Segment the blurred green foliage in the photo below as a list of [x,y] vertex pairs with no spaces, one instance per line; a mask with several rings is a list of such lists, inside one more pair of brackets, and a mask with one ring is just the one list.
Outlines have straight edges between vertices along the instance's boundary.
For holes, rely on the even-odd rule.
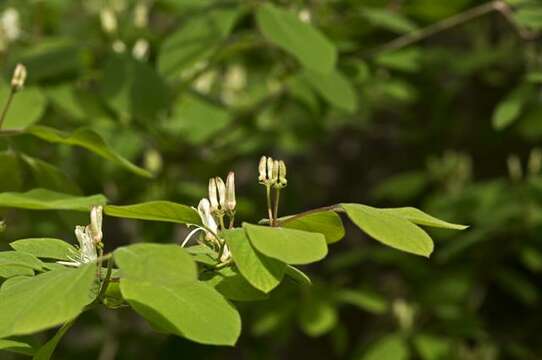
[[[0,87],[0,100],[7,98],[9,78],[16,63],[25,63],[29,76],[25,89],[16,96],[0,134],[0,192],[25,191],[38,187],[79,196],[104,193],[115,205],[162,199],[194,204],[205,195],[207,178],[233,169],[237,172],[240,215],[256,221],[265,216],[250,199],[265,199],[257,182],[256,160],[264,153],[278,155],[289,163],[289,186],[284,194],[284,214],[341,201],[363,202],[381,206],[415,205],[444,219],[472,225],[470,230],[458,234],[439,231],[437,249],[429,261],[385,248],[350,231],[326,263],[306,269],[314,277],[312,286],[283,285],[266,300],[240,306],[244,321],[243,336],[235,349],[212,348],[153,333],[130,313],[85,315],[82,323],[69,330],[57,353],[57,359],[206,358],[293,358],[297,356],[331,359],[540,359],[542,320],[540,278],[542,271],[542,153],[537,147],[542,137],[540,86],[542,79],[542,51],[539,34],[542,29],[542,5],[536,0],[481,1],[475,0],[328,0],[324,1],[114,0],[5,0],[0,3],[0,57],[5,81]],[[71,230],[86,215],[4,209],[0,247],[18,238],[37,236],[72,238]],[[107,249],[138,241],[177,242],[185,236],[183,227],[107,219]],[[45,336],[23,340],[43,344]],[[48,198],[37,200],[46,209]]]

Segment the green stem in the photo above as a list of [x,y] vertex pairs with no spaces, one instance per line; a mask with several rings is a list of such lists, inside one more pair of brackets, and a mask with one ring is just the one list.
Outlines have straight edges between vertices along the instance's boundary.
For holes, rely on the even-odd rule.
[[16,92],[11,89],[5,104],[1,114],[0,117],[0,129],[1,129],[3,124],[8,110],[12,102],[15,93]]
[[272,227],[274,223],[273,213],[273,209],[271,199],[271,187],[270,185],[266,185],[266,189],[267,203],[268,212],[269,222]]
[[280,194],[281,189],[277,187],[276,191],[274,211],[274,221],[273,226],[275,226],[277,225],[278,213],[279,206]]
[[104,297],[110,282],[112,271],[113,261],[110,257],[107,262],[107,270],[106,275],[101,285],[99,293],[96,299],[96,303],[102,301]]
[[231,212],[229,219],[230,220],[229,223],[229,229],[232,229],[234,226],[235,214],[234,210],[233,212]]

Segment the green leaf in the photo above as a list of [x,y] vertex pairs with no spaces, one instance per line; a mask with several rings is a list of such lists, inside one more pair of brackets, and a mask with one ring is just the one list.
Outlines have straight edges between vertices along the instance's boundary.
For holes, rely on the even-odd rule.
[[67,176],[65,172],[56,167],[51,164],[36,158],[31,157],[21,153],[21,157],[29,169],[38,187],[61,192],[78,195],[81,194],[81,191],[75,182]]
[[183,24],[180,28],[167,37],[161,46],[158,58],[158,68],[160,73],[169,77],[180,74],[183,70],[191,69],[196,66],[198,62],[210,56],[225,39],[232,29],[236,21],[241,13],[238,8],[233,7],[231,8],[215,9],[202,12],[197,16],[189,18]]
[[[45,111],[47,101],[46,98],[38,88],[34,87],[26,87],[14,96],[2,126],[2,130],[19,130],[24,129],[38,121]],[[4,82],[0,82],[0,98],[3,101],[8,98],[8,95],[11,90]]]
[[414,31],[418,28],[414,23],[407,18],[400,14],[392,11],[385,8],[376,8],[364,7],[362,10],[362,15],[372,24],[397,33],[405,33]]
[[265,293],[269,292],[279,284],[285,272],[286,264],[259,253],[255,250],[247,237],[243,229],[226,230],[222,234],[230,250],[235,263],[240,272],[251,285]]
[[73,320],[62,325],[62,326],[51,339],[38,349],[33,358],[33,360],[50,360],[58,344],[67,331],[70,329],[74,322]]
[[497,106],[494,111],[492,120],[493,126],[496,130],[501,130],[511,125],[514,121],[518,119],[526,102],[529,100],[531,87],[526,86],[521,86],[514,90],[501,101]]
[[31,356],[34,354],[34,349],[28,344],[22,342],[6,339],[0,339],[0,351],[5,351]]
[[31,278],[30,276],[24,276],[16,275],[18,276],[14,276],[7,279],[3,282],[0,288],[0,290],[3,290],[8,288],[23,281],[25,281]]
[[76,269],[68,268],[50,271],[13,285],[4,290],[0,291],[0,337],[29,334],[50,328],[73,319],[83,311],[84,307],[93,300],[93,288],[96,276],[96,264],[89,264]]
[[230,124],[232,116],[226,109],[194,96],[186,95],[175,103],[173,114],[168,121],[164,123],[164,127],[168,132],[185,138],[190,144],[198,144],[202,143]]
[[324,211],[290,219],[291,218],[286,218],[279,223],[281,227],[320,233],[324,235],[328,244],[334,243],[342,239],[345,235],[345,231],[340,217],[335,211]]
[[525,6],[514,12],[514,19],[521,25],[530,28],[534,30],[542,30],[542,6],[537,5],[535,6]]
[[267,299],[268,295],[252,286],[244,277],[235,270],[230,267],[225,267],[216,272],[213,276],[204,281],[212,286],[227,299],[234,301],[254,301]]
[[22,193],[10,192],[0,193],[0,207],[7,207],[28,209],[35,210],[62,210],[89,211],[93,205],[101,205],[105,204],[107,200],[103,195],[79,196],[75,196],[56,192],[44,189],[34,189],[30,191]]
[[122,274],[120,288],[123,296],[133,309],[150,322],[157,330],[178,335],[203,344],[233,345],[239,336],[241,327],[239,314],[218,292],[202,282],[197,281],[196,265],[189,254],[177,245],[145,244],[139,244],[117,249],[114,254],[116,262]]
[[125,158],[113,151],[105,142],[99,134],[87,128],[81,128],[71,133],[44,126],[32,126],[26,130],[26,132],[46,141],[53,143],[58,143],[72,146],[76,146],[84,148],[108,160],[113,162],[138,175],[146,177],[154,176],[146,170],[133,164]]
[[256,21],[264,37],[271,42],[291,54],[306,68],[321,73],[328,73],[332,71],[335,66],[337,58],[337,52],[334,45],[318,30],[311,25],[303,22],[297,17],[295,13],[278,8],[268,2],[257,9],[256,16]]
[[327,246],[325,237],[322,234],[292,229],[254,225],[244,223],[243,226],[253,246],[261,253],[272,258],[282,261],[288,264],[308,264],[323,259],[327,254]]
[[330,331],[336,326],[338,318],[336,309],[328,302],[322,300],[311,298],[310,300],[303,304],[299,314],[299,320],[300,326],[305,333],[310,336],[315,337],[321,336]]
[[341,204],[349,217],[358,227],[370,236],[388,246],[407,252],[418,255],[429,257],[433,250],[433,243],[430,237],[419,227],[405,219],[366,205],[356,204]]
[[16,251],[30,254],[39,258],[44,258],[60,260],[67,260],[69,255],[77,252],[75,247],[63,240],[51,238],[29,238],[27,239],[21,239],[10,243],[10,246]]
[[414,345],[422,360],[437,360],[446,359],[450,357],[452,346],[451,342],[447,339],[430,335],[424,334],[420,334],[415,336],[414,341]]
[[297,283],[300,285],[305,286],[309,286],[313,285],[311,280],[305,273],[298,269],[290,265],[287,265],[285,272],[285,274],[295,281]]
[[374,293],[359,289],[341,289],[334,293],[335,299],[340,302],[356,306],[361,309],[368,312],[376,314],[384,314],[388,309],[388,304],[386,300],[379,295]]
[[334,106],[347,112],[352,113],[356,111],[358,106],[357,101],[357,96],[356,91],[348,79],[341,73],[337,69],[325,74],[324,74],[306,69],[303,73],[303,77],[310,85],[317,92],[328,102]]
[[163,80],[151,66],[145,62],[139,61],[126,54],[112,56],[105,66],[102,87],[102,95],[105,101],[123,118],[128,118],[133,117],[148,121],[156,117],[157,115],[166,110],[168,103],[169,92]]
[[379,55],[375,58],[375,62],[380,65],[388,68],[406,72],[415,72],[420,69],[421,63],[420,64],[421,57],[421,53],[419,49],[413,48],[408,48],[389,52],[385,52]]
[[182,248],[178,245],[170,244],[158,244],[146,243],[144,244],[138,244],[117,248],[114,253],[115,261],[121,270],[122,276],[133,280],[153,282],[157,282],[165,284],[175,284],[193,281],[197,281],[197,270],[196,265],[189,254]]
[[43,270],[43,263],[38,259],[34,256],[30,254],[13,251],[4,251],[0,253],[0,267],[7,266],[22,266],[30,268],[34,270]]
[[241,326],[240,316],[232,305],[227,302],[217,291],[201,282],[189,282],[177,284],[164,284],[157,282],[138,281],[127,278],[121,280],[121,290],[124,298],[129,302],[133,309],[149,321],[157,330],[178,335],[203,344],[222,345],[234,345],[240,334]]
[[201,220],[196,210],[188,206],[167,201],[152,201],[138,204],[120,206],[114,205],[109,205],[105,206],[104,210],[107,215],[117,217],[134,219],[169,222],[185,224],[201,225]]
[[416,208],[410,207],[404,207],[400,208],[389,208],[379,209],[380,211],[399,217],[403,218],[415,224],[420,225],[439,228],[458,230],[463,230],[469,227],[468,226],[457,224],[447,222],[434,217]]
[[18,156],[15,152],[9,151],[0,152],[0,188],[3,191],[19,191],[23,184],[23,177],[19,160],[18,161]]
[[9,279],[14,277],[23,276],[31,276],[35,275],[33,269],[25,266],[15,265],[3,265],[5,266],[0,266],[0,278],[4,278]]
[[362,359],[365,360],[407,360],[409,357],[409,349],[407,344],[403,338],[397,335],[388,335],[378,340],[375,344],[373,344],[369,350]]

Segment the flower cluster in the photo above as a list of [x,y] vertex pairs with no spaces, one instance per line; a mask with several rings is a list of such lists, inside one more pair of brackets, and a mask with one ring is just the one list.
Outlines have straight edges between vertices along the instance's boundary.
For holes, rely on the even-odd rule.
[[283,188],[287,186],[286,173],[286,166],[283,160],[274,160],[270,157],[262,156],[259,163],[259,182],[264,185],[268,186],[272,186],[278,189]]
[[203,226],[197,226],[183,241],[182,246],[184,247],[193,236],[198,232],[202,232],[205,236],[198,242],[203,242],[208,245],[219,253],[220,262],[225,262],[229,260],[231,256],[230,252],[224,241],[219,235],[219,231],[226,229],[225,222],[225,217],[229,217],[229,224],[228,228],[233,228],[234,222],[236,205],[235,186],[235,176],[233,172],[229,172],[225,182],[219,177],[214,177],[209,180],[209,198],[203,198],[198,205],[197,210],[202,222]]

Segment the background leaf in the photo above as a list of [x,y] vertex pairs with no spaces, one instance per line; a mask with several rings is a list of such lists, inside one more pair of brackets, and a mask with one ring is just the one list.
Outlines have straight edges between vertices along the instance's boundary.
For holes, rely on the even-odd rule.
[[24,193],[8,192],[0,193],[0,207],[9,207],[36,210],[64,210],[89,211],[92,206],[105,204],[107,200],[103,195],[81,196],[75,196],[56,192],[44,189],[34,189]]
[[135,219],[157,221],[171,222],[185,224],[193,224],[197,225],[201,224],[201,220],[196,210],[188,206],[167,201],[152,201],[138,204],[118,206],[119,205],[109,205],[105,206],[104,210],[107,215],[117,217]]
[[27,253],[39,258],[45,258],[61,260],[68,260],[68,255],[77,253],[76,248],[67,242],[59,239],[49,238],[29,238],[27,239],[21,239],[10,243],[10,246],[15,250],[19,252]]

